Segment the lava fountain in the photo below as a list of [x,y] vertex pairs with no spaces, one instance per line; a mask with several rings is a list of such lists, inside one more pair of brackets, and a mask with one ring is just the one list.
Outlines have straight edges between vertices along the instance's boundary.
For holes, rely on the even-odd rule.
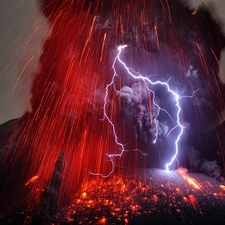
[[[166,83],[171,82],[171,87],[181,96],[188,96],[199,89],[194,98],[183,98],[180,106],[181,114],[181,123],[188,123],[194,131],[190,134],[189,129],[184,129],[184,135],[182,139],[181,153],[177,155],[183,165],[185,160],[181,156],[185,149],[183,145],[196,143],[194,137],[202,138],[201,131],[206,129],[208,125],[205,121],[217,119],[224,108],[224,87],[218,76],[220,52],[224,45],[225,41],[220,32],[218,24],[211,19],[208,12],[195,12],[186,8],[182,2],[176,1],[127,1],[67,1],[59,1],[48,0],[42,1],[42,10],[51,23],[51,28],[44,44],[44,51],[40,60],[41,66],[33,81],[32,90],[32,112],[26,115],[19,128],[13,136],[7,153],[3,162],[9,172],[5,184],[3,192],[9,193],[15,190],[25,196],[29,196],[29,205],[35,199],[45,196],[49,189],[56,186],[57,209],[72,199],[81,185],[90,179],[99,179],[99,176],[93,176],[93,172],[99,171],[103,174],[110,174],[113,164],[118,174],[125,166],[126,170],[147,166],[164,167],[165,163],[174,152],[170,139],[168,127],[173,127],[173,121],[168,114],[174,116],[178,115],[171,103],[173,101],[164,90],[154,88],[157,97],[155,101],[152,93],[146,93],[141,83],[134,77],[126,75],[126,70],[122,67],[117,65],[117,72],[123,75],[116,79],[112,89],[108,90],[107,99],[104,99],[106,87],[110,83],[114,72],[112,66],[117,53],[117,46],[127,44],[127,49],[123,56],[129,63],[129,67],[143,75],[144,80],[150,77],[155,81],[159,78]],[[114,122],[120,144],[125,147],[122,154],[115,140],[114,131],[107,121],[101,120],[105,115],[105,111],[109,120]],[[209,20],[213,29],[212,33],[200,30],[203,16]],[[154,101],[163,109],[165,115],[156,115]],[[157,123],[159,144],[152,146],[154,138],[156,122]],[[109,157],[109,153],[121,157]],[[225,155],[220,147],[221,157]],[[147,152],[148,157],[143,156]]]

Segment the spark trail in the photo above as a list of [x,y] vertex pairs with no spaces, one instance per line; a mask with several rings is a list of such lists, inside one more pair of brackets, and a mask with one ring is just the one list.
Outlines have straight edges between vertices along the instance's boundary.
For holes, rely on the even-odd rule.
[[[181,96],[171,89],[168,83],[170,79],[166,82],[158,81],[153,81],[148,78],[143,76],[139,73],[128,67],[124,61],[120,57],[123,49],[127,47],[127,45],[123,45],[118,47],[118,53],[115,58],[112,65],[113,72],[114,72],[110,83],[106,85],[103,109],[104,115],[103,120],[106,119],[111,126],[113,131],[115,143],[120,147],[120,153],[114,154],[107,154],[107,156],[111,162],[112,168],[110,172],[106,176],[100,173],[96,173],[90,172],[90,174],[95,175],[101,176],[105,178],[111,175],[114,171],[115,165],[114,158],[122,156],[124,152],[129,151],[124,149],[124,145],[120,142],[116,132],[116,129],[114,124],[107,114],[106,110],[108,94],[109,94],[109,87],[113,87],[116,92],[116,89],[114,83],[115,78],[118,76],[115,66],[118,61],[123,67],[126,71],[132,78],[143,81],[147,90],[152,93],[153,98],[152,99],[154,105],[157,109],[156,115],[153,121],[155,125],[155,137],[153,141],[154,145],[156,143],[159,135],[157,124],[157,119],[161,111],[164,111],[168,115],[172,122],[174,122],[173,118],[168,112],[168,111],[162,108],[156,103],[155,98],[155,92],[148,87],[148,84],[155,86],[156,85],[160,85],[166,87],[167,92],[171,94],[174,97],[175,103],[174,107],[176,108],[176,124],[168,133],[166,137],[168,137],[172,131],[179,128],[179,132],[177,136],[174,141],[175,151],[174,155],[171,159],[165,166],[165,167],[168,172],[170,167],[177,157],[179,151],[178,144],[185,128],[180,121],[180,117],[181,109],[179,100],[183,98],[192,98],[193,96],[199,89],[194,91],[191,96]],[[137,149],[135,151],[139,151],[142,155],[146,155],[146,153],[143,153],[141,150]]]

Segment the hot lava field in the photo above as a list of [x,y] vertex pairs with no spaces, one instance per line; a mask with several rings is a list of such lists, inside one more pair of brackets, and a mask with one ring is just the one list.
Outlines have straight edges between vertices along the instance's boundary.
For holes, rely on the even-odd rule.
[[225,216],[224,212],[225,206],[225,184],[202,174],[194,173],[189,173],[184,167],[177,170],[168,172],[163,169],[151,169],[141,169],[131,172],[124,172],[123,175],[114,175],[107,178],[101,178],[90,181],[83,184],[79,192],[75,195],[72,203],[68,206],[58,210],[58,214],[48,218],[43,212],[51,214],[51,208],[54,208],[54,200],[49,200],[49,209],[40,208],[33,211],[27,208],[21,209],[16,209],[9,215],[1,215],[1,224],[98,224],[223,224],[225,221]]
[[64,224],[219,224],[225,221],[224,208],[225,210],[225,186],[215,180],[200,174],[187,174],[185,169],[181,168],[173,172],[167,172],[160,169],[153,169],[141,170],[134,174],[121,177],[114,176],[106,180],[102,180],[99,182],[93,181],[83,186],[81,194],[76,197],[73,204],[69,208],[67,212],[67,222]]

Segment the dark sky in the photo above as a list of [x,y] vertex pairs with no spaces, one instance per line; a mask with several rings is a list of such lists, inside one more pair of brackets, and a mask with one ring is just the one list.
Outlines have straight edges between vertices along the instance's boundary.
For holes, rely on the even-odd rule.
[[[0,83],[0,124],[13,118],[22,116],[25,111],[30,110],[30,88],[33,74],[38,68],[38,61],[41,54],[41,48],[43,41],[49,30],[48,22],[45,17],[41,14],[38,6],[35,0],[1,0],[0,5]],[[224,21],[223,27],[225,32],[225,0],[214,0],[216,16],[222,21]],[[201,0],[185,0],[189,3],[193,5],[193,7],[197,7],[199,3],[204,2]],[[222,70],[225,72],[225,53],[221,59]],[[210,2],[209,0],[205,1]]]

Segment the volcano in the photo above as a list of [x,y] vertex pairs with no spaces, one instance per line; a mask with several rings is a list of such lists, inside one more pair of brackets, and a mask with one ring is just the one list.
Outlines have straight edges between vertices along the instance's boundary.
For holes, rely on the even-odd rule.
[[[1,125],[1,165],[0,169],[1,213],[1,224],[148,224],[152,221],[157,224],[174,223],[192,224],[217,223],[224,223],[224,183],[225,153],[224,149],[225,131],[222,117],[225,106],[225,86],[219,76],[221,52],[225,46],[225,39],[218,21],[209,5],[204,4],[196,10],[177,0],[148,1],[144,0],[105,1],[101,0],[82,1],[56,0],[40,0],[41,13],[45,15],[51,25],[49,33],[44,42],[42,55],[40,59],[40,67],[34,76],[32,86],[32,110],[21,118]],[[164,85],[154,86],[156,82]],[[170,166],[165,167],[172,158]],[[188,173],[183,166],[193,173]],[[178,133],[178,127],[182,132]]]

